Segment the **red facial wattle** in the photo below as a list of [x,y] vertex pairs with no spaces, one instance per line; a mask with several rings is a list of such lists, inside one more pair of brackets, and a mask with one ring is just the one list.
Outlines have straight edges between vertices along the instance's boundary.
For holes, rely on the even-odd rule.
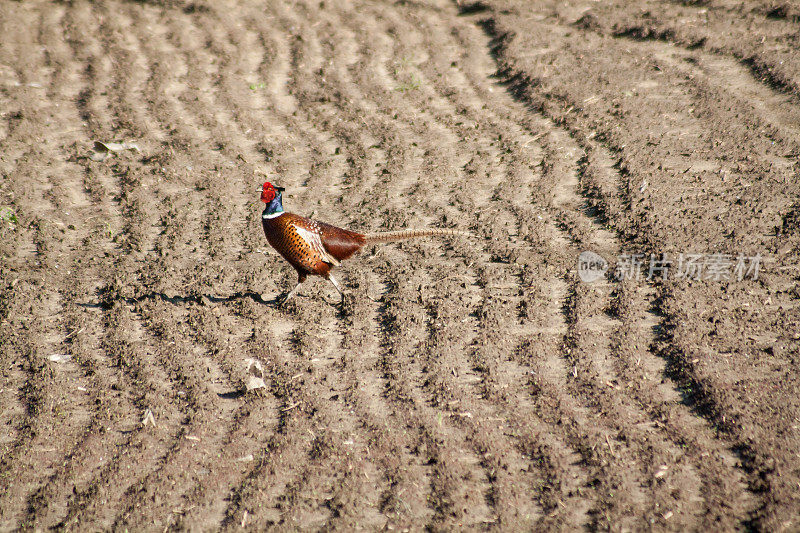
[[275,187],[269,182],[265,182],[263,186],[261,197],[261,201],[269,204],[276,196]]

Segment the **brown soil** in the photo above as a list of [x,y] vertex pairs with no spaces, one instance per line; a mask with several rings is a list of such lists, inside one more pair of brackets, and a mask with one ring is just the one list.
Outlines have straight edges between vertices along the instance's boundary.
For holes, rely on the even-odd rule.
[[[79,2],[3,2],[0,10],[0,529],[132,530],[305,528],[326,529],[800,530],[800,35],[800,4],[784,1],[442,1],[154,2]],[[294,270],[269,250],[262,233],[257,189],[265,174],[288,189],[285,205],[294,211],[363,232],[424,226],[468,228],[478,238],[431,239],[371,247],[339,269],[352,298],[340,308],[333,286],[314,278],[287,307],[274,300],[295,283]],[[644,279],[579,281],[576,257],[590,249],[615,262],[622,253],[762,255],[758,279]],[[128,141],[138,145],[97,162],[91,158],[93,141]],[[266,388],[244,393],[248,358],[263,364]]]

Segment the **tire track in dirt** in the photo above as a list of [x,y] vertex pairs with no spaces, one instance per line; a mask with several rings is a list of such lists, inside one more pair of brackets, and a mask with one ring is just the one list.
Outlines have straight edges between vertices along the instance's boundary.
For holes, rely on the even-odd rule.
[[[706,434],[702,440],[707,443],[711,443],[713,447],[711,451],[716,455],[718,455],[729,458],[722,461],[730,465],[735,465],[737,462],[735,458],[730,451],[730,445],[724,442],[720,442],[715,439],[716,436],[711,433],[710,430],[706,429]],[[713,488],[719,481],[717,474],[712,468],[703,468],[704,462],[701,456],[696,456],[693,458],[696,462],[697,468],[700,468],[703,475],[700,479],[704,481],[704,494],[713,502],[714,496],[710,496],[706,493],[712,493],[714,492]],[[742,495],[743,496],[738,503],[740,504],[739,509],[748,508],[748,498],[745,493],[743,485],[741,483],[741,474],[735,475],[735,477],[739,477],[739,486],[735,486],[730,489]],[[705,428],[704,423],[688,410],[684,410],[684,414],[687,415],[684,421],[695,419],[697,420],[697,424],[692,424],[694,430],[698,428],[696,427]],[[673,390],[672,393],[665,396],[661,399],[665,403],[674,403],[677,398],[677,393],[674,389],[676,388],[674,382],[672,386]],[[580,227],[576,228],[570,228],[573,233],[572,238],[580,243],[580,237],[582,232]],[[572,302],[575,310],[580,312],[580,294],[573,294],[576,301]],[[591,391],[598,391],[602,390],[602,382],[604,378],[601,377],[601,382],[591,387]],[[653,364],[654,368],[660,369],[662,376],[663,374],[664,362],[659,360],[658,363]],[[652,332],[648,332],[644,339],[650,339],[650,341],[646,341],[646,345],[650,345],[654,339],[654,336]],[[605,329],[607,333],[602,336],[604,337],[612,331],[608,327],[612,325],[607,319],[603,319],[606,325]],[[613,369],[606,364],[599,369],[602,374],[605,373]],[[674,505],[674,502],[666,501],[667,502],[658,502],[659,508],[664,509],[665,503],[669,508],[670,504]],[[651,364],[657,359],[650,353],[646,352],[647,358]],[[698,512],[690,509],[687,511],[682,509],[682,512],[689,514],[689,519],[694,519],[691,515]],[[690,501],[695,498],[687,498],[682,496],[681,499],[682,502]],[[688,483],[688,486],[695,485],[695,490],[697,490],[697,480],[693,483]],[[626,424],[627,428],[636,428],[636,425]],[[690,478],[696,478],[697,474],[689,473]],[[579,316],[576,317],[575,324],[579,324],[580,320]],[[608,241],[608,234],[600,240]],[[676,442],[676,444],[680,444],[682,440],[680,437]],[[627,434],[631,431],[626,429],[626,437],[630,438]],[[672,517],[674,513],[669,510],[669,516]],[[685,488],[687,484],[681,484],[681,488]],[[604,339],[603,343],[608,345],[608,341]],[[656,518],[660,520],[663,518],[657,516]],[[671,458],[675,456],[673,451],[672,457],[666,456]],[[615,449],[619,449],[618,443]],[[726,496],[732,496],[729,492]],[[581,286],[576,286],[577,290]],[[596,368],[592,370],[598,371],[598,369]],[[669,447],[665,450],[665,451],[669,451]],[[612,446],[609,442],[609,448]],[[593,362],[597,361],[596,357]],[[643,438],[647,438],[650,436],[646,436]],[[708,455],[707,451],[704,455]],[[733,499],[737,499],[735,495]],[[685,428],[682,429],[685,433]],[[585,228],[586,223],[583,224]],[[578,370],[576,366],[576,371]]]
[[[722,236],[712,231],[709,245],[738,253],[743,249],[772,250],[779,263],[787,260],[770,239],[773,225],[770,213],[788,212],[793,204],[791,191],[796,173],[797,133],[792,120],[796,112],[791,103],[796,98],[784,76],[793,69],[790,58],[781,59],[781,48],[770,44],[752,49],[752,55],[742,56],[742,49],[750,48],[751,23],[745,37],[736,43],[700,42],[696,49],[686,42],[684,33],[642,34],[637,31],[618,31],[621,41],[654,56],[658,68],[663,68],[669,81],[674,74],[684,76],[687,81],[684,99],[689,99],[689,123],[700,122],[695,128],[699,142],[695,146],[709,138],[714,148],[706,161],[689,161],[686,167],[694,181],[703,182],[702,186],[691,188],[687,197],[689,210],[713,214],[713,226],[722,226]],[[750,498],[748,524],[766,528],[787,527],[786,510],[795,508],[795,489],[786,490],[788,485],[797,485],[786,477],[786,460],[779,465],[772,462],[790,446],[797,451],[797,446],[774,436],[783,433],[777,427],[763,433],[756,430],[765,413],[748,414],[733,426],[724,422],[749,410],[724,397],[738,397],[751,406],[759,406],[758,386],[751,386],[748,380],[764,371],[747,363],[746,393],[733,387],[722,376],[741,365],[733,360],[721,364],[690,347],[698,341],[685,342],[670,334],[665,340],[671,346],[679,345],[683,348],[660,348],[668,358],[674,377],[684,383],[696,408],[736,443],[738,459],[755,496]],[[660,307],[665,313],[664,328],[676,321],[666,310],[676,311],[673,301],[692,306],[697,296],[683,296],[683,289],[667,286],[660,296]],[[778,276],[769,282],[749,287],[748,294],[762,293],[761,301],[771,301],[781,292]],[[726,336],[725,358],[730,351],[741,355],[748,342],[740,331]],[[768,337],[779,343],[779,336],[757,326],[748,328],[747,339]],[[713,194],[704,194],[702,188],[724,191],[729,199],[719,206]],[[691,335],[698,323],[684,321],[682,333]],[[684,160],[675,156],[666,170],[680,168]],[[791,381],[775,378],[782,384],[771,387],[795,388]],[[755,22],[760,32],[773,22],[766,20]],[[702,243],[706,237],[703,231],[690,236]],[[730,156],[740,149],[747,153],[746,157]],[[727,297],[708,299],[716,305]],[[745,216],[736,212],[743,209],[754,214]],[[763,457],[769,457],[770,466],[765,468]],[[685,155],[705,151],[689,149]],[[794,396],[788,392],[776,398]],[[750,203],[763,205],[749,209]]]
[[[667,362],[656,353],[657,333],[661,327],[657,306],[658,294],[653,282],[638,288],[629,283],[616,281],[605,301],[606,308],[612,310],[618,321],[610,340],[610,349],[617,375],[627,383],[626,387],[652,420],[652,424],[680,449],[680,453],[668,457],[664,464],[672,464],[684,470],[683,474],[694,478],[705,501],[705,508],[701,511],[709,525],[729,522],[729,527],[734,527],[735,521],[729,510],[736,509],[739,514],[738,519],[743,519],[745,510],[752,509],[755,504],[753,496],[747,489],[745,474],[737,469],[742,465],[733,450],[733,444],[722,436],[706,421],[685,404],[680,387],[673,379],[667,379]],[[588,182],[620,182],[621,178],[616,173],[607,154],[601,146],[589,143],[589,161],[581,171],[582,176],[592,175]],[[724,516],[715,515],[713,510],[722,505],[728,509]],[[669,479],[672,485],[682,487],[688,479]],[[670,469],[669,476],[675,475],[675,469]],[[697,472],[686,472],[688,466]]]
[[[710,524],[717,524],[732,517],[709,516],[707,509],[718,504],[719,500],[726,501],[726,506],[734,507],[730,504],[735,501],[740,513],[751,505],[750,498],[742,482],[742,474],[734,469],[738,462],[732,451],[732,444],[719,437],[707,424],[688,408],[682,407],[677,383],[665,378],[665,362],[652,352],[655,341],[655,317],[645,312],[644,320],[638,323],[639,336],[632,342],[637,363],[644,361],[644,366],[661,379],[661,384],[636,396],[636,402],[648,407],[646,413],[660,433],[665,433],[670,445],[660,452],[653,454],[648,474],[655,477],[662,464],[671,465],[676,463],[680,472],[673,467],[669,472],[669,479],[660,490],[665,491],[675,486],[700,492],[705,500],[706,509],[693,509],[686,504],[701,505],[698,497],[675,493],[665,499],[657,500],[658,506],[653,513],[653,518],[658,521],[666,521],[666,516],[687,520],[695,520],[697,516],[705,515]],[[594,168],[594,175],[602,173],[611,174],[616,172],[609,163],[610,157],[602,154],[602,148],[588,140],[587,146],[591,159],[605,161],[604,168]],[[618,378],[613,380],[601,378],[600,388],[603,380],[618,387],[619,377],[630,386],[648,378],[642,375],[628,376],[617,374]],[[648,310],[655,307],[655,299],[652,291],[636,292],[637,296],[648,298],[633,305]],[[661,428],[664,408],[680,418],[680,422]],[[637,432],[643,423],[634,421],[626,425],[624,433],[619,433],[630,440],[632,432]],[[698,444],[703,443],[708,447],[699,453],[685,452],[687,440]],[[622,328],[629,330],[632,326],[615,319],[615,330],[605,330],[616,337],[616,329]],[[603,308],[613,309],[606,292]],[[645,430],[639,438],[647,440],[652,439],[651,433]],[[618,176],[605,178],[606,181],[621,182]],[[708,460],[709,455],[719,461],[713,466]],[[718,487],[724,487],[723,495],[719,495]],[[646,350],[636,350],[637,345]],[[686,460],[691,461],[689,465],[683,464]],[[606,367],[606,372],[613,369]]]
[[[500,154],[508,153],[512,152],[508,148],[508,143],[514,143],[513,135],[510,140],[502,135],[519,129],[519,127],[511,121],[509,121],[499,128],[495,129],[496,127],[492,122],[497,120],[496,114],[491,122],[487,123],[479,118],[478,121],[483,122],[481,125],[483,130],[487,129],[496,131],[498,141],[503,140],[500,145],[503,149],[493,154],[496,159],[498,157],[502,160],[505,156]],[[519,186],[526,178],[526,174],[534,169],[534,165],[531,164],[531,160],[520,165],[519,163],[512,160],[508,172],[509,174],[514,176],[514,183]],[[500,192],[500,197],[510,202],[511,212],[515,212],[519,213],[519,209],[525,209],[527,203],[522,201],[526,196],[517,192],[507,195]],[[576,471],[572,470],[571,465],[578,464],[577,455],[573,455],[573,460],[563,462],[564,466],[568,464],[571,466],[560,470],[568,470],[569,474],[563,476],[563,481],[565,485],[572,485],[574,481],[586,476]],[[569,507],[572,515],[569,519],[573,525],[581,524],[585,519],[581,518],[580,505],[576,507],[572,504],[564,506],[562,501],[561,503],[563,507]],[[490,390],[492,389],[492,383],[496,378],[493,376],[488,364],[478,365],[484,369],[484,386]],[[526,263],[521,259],[525,256],[525,252],[514,251],[510,257],[508,254],[510,250],[506,249],[501,252],[503,256],[511,258],[511,263]],[[525,446],[527,451],[543,446],[543,440],[541,435],[537,435],[530,441],[526,442]],[[520,226],[524,227],[528,225],[526,221],[533,219],[532,212],[531,213],[519,214],[519,219],[511,223],[512,226]],[[499,216],[493,213],[491,219],[487,220],[489,226],[495,229],[495,234],[501,219],[503,209],[496,209],[500,212]],[[473,178],[484,173],[488,176],[490,174],[476,166],[472,160],[468,166],[471,177]],[[489,316],[502,316],[502,311],[495,311],[498,301],[494,300],[486,309],[485,313]],[[552,519],[559,509],[555,499],[546,502],[546,498],[539,498],[544,506],[551,504],[555,508],[556,513],[549,511],[547,519]],[[538,135],[529,135],[528,139],[524,142],[516,143],[518,147],[528,148],[531,142],[535,141]],[[527,375],[532,371],[518,368],[515,370],[522,370],[519,383],[528,383]],[[551,477],[551,481],[559,482],[560,473],[557,469],[553,469],[548,473]],[[497,327],[494,323],[490,326],[484,323],[485,334],[492,335]],[[563,318],[558,310],[559,304],[555,307],[554,317],[557,323],[563,322]],[[528,391],[524,389],[520,391],[516,391],[517,398],[526,398]],[[484,94],[491,94],[491,90],[487,91],[485,87],[473,87],[473,89]],[[471,104],[477,100],[474,96],[466,98],[466,106]],[[500,186],[494,194],[495,198],[499,195],[497,193],[505,187]],[[483,193],[482,196],[479,192],[477,196],[489,197],[492,194]],[[530,236],[520,232],[520,237],[526,238],[530,238]],[[495,390],[494,393],[497,396],[503,396]],[[555,479],[552,478],[554,472],[558,472]],[[531,159],[540,157],[536,153]],[[509,237],[503,235],[500,239],[505,239]],[[483,109],[486,110],[487,105],[482,105]],[[513,234],[509,236],[514,241]],[[434,45],[438,50],[441,47]],[[571,494],[577,495],[576,492],[571,492]],[[523,132],[528,127],[523,127]],[[496,257],[498,252],[493,252]],[[563,374],[566,374],[566,369],[564,369]],[[485,72],[491,72],[487,68]],[[527,412],[525,416],[531,416]],[[478,70],[473,67],[472,71]],[[537,218],[541,220],[540,214]],[[470,63],[474,65],[474,60]],[[536,411],[532,407],[531,411]],[[551,439],[550,444],[554,443]],[[504,112],[500,110],[501,115]],[[555,367],[559,366],[557,362]],[[514,277],[515,273],[510,276]],[[502,338],[501,334],[498,338]],[[529,401],[527,405],[531,405]],[[563,442],[560,446],[564,446]],[[509,385],[505,384],[506,388]]]
[[788,44],[796,30],[796,22],[793,18],[791,3],[776,5],[751,2],[735,5],[712,2],[702,6],[682,5],[676,2],[663,3],[653,2],[643,11],[648,17],[638,17],[632,14],[622,17],[615,13],[615,6],[595,19],[603,26],[608,25],[604,18],[609,15],[611,19],[619,18],[611,30],[616,34],[629,35],[639,38],[667,40],[688,48],[695,48],[732,58],[750,71],[750,76],[760,83],[796,98],[800,88],[797,77],[797,59],[792,46]]
[[[566,374],[566,372],[563,373]],[[517,260],[518,260],[518,259],[517,258]]]
[[[673,513],[675,523],[702,512],[685,504],[698,502],[700,481],[693,464],[678,471],[670,471],[671,480],[689,494],[678,498],[670,485],[656,481],[664,476],[657,470],[661,464],[673,464],[681,455],[680,448],[661,435],[639,432],[640,424],[649,422],[650,418],[638,402],[631,402],[621,385],[626,383],[616,371],[609,341],[621,322],[608,314],[612,284],[605,281],[588,285],[568,276],[565,314],[568,328],[564,340],[565,357],[572,369],[573,382],[568,385],[576,395],[583,396],[591,408],[600,412],[605,420],[603,429],[596,435],[598,465],[604,473],[603,490],[610,496],[620,487],[628,500],[606,496],[598,508],[592,510],[596,525],[626,522],[629,527],[643,527],[644,523],[637,523],[632,516],[644,514],[643,518],[651,522],[666,520],[667,513]],[[554,218],[567,239],[570,248],[596,250],[612,256],[620,253],[620,245],[614,236],[581,213],[578,161],[585,157],[583,150],[562,131],[556,131],[546,142],[552,142],[558,158],[551,156],[553,174],[562,177],[553,200]],[[616,474],[618,462],[629,465],[625,478]],[[676,514],[679,499],[685,506]],[[561,151],[568,152],[565,166]],[[644,494],[638,487],[646,487],[648,494]],[[638,473],[629,467],[635,463]],[[638,509],[630,514],[629,508]]]
[[[731,465],[736,465],[737,461],[727,448],[729,446],[723,444],[723,447],[721,455],[724,458],[722,462],[730,466]],[[740,501],[741,505],[740,508],[749,508],[752,504],[748,503],[749,497],[745,494],[739,497],[744,499]],[[704,426],[704,422],[700,422],[697,418],[686,412],[687,415],[689,415],[687,420],[694,420],[700,423],[694,425]],[[707,442],[713,439],[715,437],[706,430],[706,436],[701,438],[701,440],[706,440]],[[740,479],[738,488],[737,486],[730,490],[741,491],[741,476],[739,476]],[[655,367],[663,370],[663,361],[658,360],[658,363]],[[698,462],[703,461],[702,457],[706,456],[707,452],[702,452],[697,460]],[[708,482],[707,483],[706,487],[713,487],[716,480]],[[648,336],[652,339],[652,333]],[[713,446],[717,448],[717,445]]]
[[[483,383],[482,384],[483,392],[476,395],[479,397],[485,393],[494,389],[493,384],[493,376],[492,376],[494,353],[492,356],[482,353],[480,346],[484,343],[491,345],[491,342],[483,341],[479,344],[479,347],[474,351],[482,356],[476,356],[474,352],[470,357],[475,368],[481,370]],[[499,299],[496,294],[491,300],[491,304],[484,303],[482,307],[477,312],[482,318],[479,330],[479,337],[483,337],[486,336],[490,338],[496,333],[496,324],[491,324],[489,317],[494,315],[497,304],[506,298]],[[519,170],[518,163],[515,161],[509,161],[507,169],[503,162],[504,156],[501,154],[509,152],[501,144],[500,149],[493,149],[494,142],[490,143],[488,148],[490,156],[495,159],[500,159],[499,166],[496,162],[495,164],[498,168],[498,174],[516,174]],[[498,119],[495,118],[488,121],[487,123],[486,119],[478,119],[477,121],[481,126],[481,131],[486,131],[486,134],[493,130],[492,137],[494,139],[499,140],[503,139],[503,135],[496,130],[493,122]],[[492,197],[491,189],[486,193],[481,193],[476,190],[474,184],[471,188],[471,193],[479,197]],[[506,517],[500,516],[500,523],[510,524],[511,523],[519,523],[519,516],[515,517],[510,520],[506,515]],[[497,226],[503,227],[499,223],[501,220],[502,214],[498,217],[495,217],[491,222],[491,226],[496,230],[492,232],[496,234],[498,233],[502,234],[502,232],[496,232]],[[474,167],[474,162],[471,160],[467,167],[473,167],[468,169],[473,178],[481,174],[481,172],[477,172]],[[514,132],[519,131],[515,124],[511,129],[508,129],[509,124],[504,124],[504,129],[502,130],[506,135],[510,132]],[[428,45],[433,49],[442,49],[442,44],[437,42]],[[508,507],[507,502],[503,502],[500,498],[497,507],[503,509]],[[474,97],[471,98],[467,97],[467,104],[463,104],[465,107],[475,101]],[[487,276],[485,266],[480,277],[485,279]],[[498,418],[487,415],[484,417],[488,420],[495,420]],[[469,133],[462,130],[459,134],[459,137]],[[504,454],[504,450],[496,454],[497,456],[502,457]],[[512,299],[511,304],[511,308],[516,307],[516,303]],[[502,487],[497,487],[497,492],[502,493]],[[470,206],[467,211],[474,210],[476,207]],[[446,120],[443,116],[441,117],[437,117],[437,120]],[[514,278],[517,274],[509,273],[510,277]],[[480,261],[480,258],[476,258],[469,262]],[[513,456],[513,453],[505,452],[508,456]],[[514,137],[512,134],[510,142],[514,142]],[[508,469],[508,465],[503,465],[503,469]],[[507,275],[502,275],[498,278],[503,279]],[[485,429],[476,433],[479,436]],[[524,144],[528,145],[531,143],[526,140]],[[465,118],[472,118],[467,114],[465,114]],[[514,262],[519,262],[519,258],[517,257]],[[509,495],[509,499],[513,499],[513,495]],[[461,375],[467,375],[462,370]],[[496,313],[501,316],[502,311]],[[526,513],[522,512],[520,515],[524,516]],[[525,487],[525,482],[520,485]],[[507,488],[514,485],[508,484]],[[495,209],[498,211],[504,211],[501,209]],[[507,238],[504,234],[501,238]],[[502,282],[497,285],[503,286]],[[515,178],[519,178],[522,176],[515,176]],[[524,194],[519,196],[524,198]],[[487,311],[487,309],[492,309],[492,311]],[[511,507],[519,507],[519,503],[518,505]],[[487,171],[486,173],[487,177],[489,174]],[[440,209],[441,209],[441,206],[436,206]],[[536,514],[528,512],[527,514]],[[447,88],[444,92],[448,92]],[[485,110],[487,106],[483,106]],[[493,136],[497,133],[497,137]],[[516,522],[512,521],[516,518]],[[504,449],[501,446],[500,450]],[[495,197],[497,194],[495,191]],[[512,221],[512,227],[514,224]],[[530,517],[525,518],[530,519]]]

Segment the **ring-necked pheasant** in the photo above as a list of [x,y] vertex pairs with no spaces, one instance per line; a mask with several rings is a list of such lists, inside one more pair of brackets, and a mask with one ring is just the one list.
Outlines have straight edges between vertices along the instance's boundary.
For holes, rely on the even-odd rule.
[[341,228],[284,211],[282,200],[283,187],[275,187],[269,182],[265,182],[261,190],[261,200],[267,204],[262,216],[262,223],[266,237],[272,247],[282,255],[298,272],[298,283],[286,296],[283,301],[290,300],[309,275],[318,275],[330,280],[343,299],[343,291],[331,273],[332,268],[358,251],[367,244],[397,241],[420,237],[439,235],[461,235],[470,236],[469,232],[447,229],[406,230],[363,234]]

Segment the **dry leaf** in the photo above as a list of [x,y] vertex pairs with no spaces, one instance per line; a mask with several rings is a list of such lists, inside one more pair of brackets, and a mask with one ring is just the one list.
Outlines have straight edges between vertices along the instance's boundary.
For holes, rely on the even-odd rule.
[[126,150],[136,150],[138,153],[140,150],[137,144],[124,142],[120,143],[95,141],[93,149],[94,151],[90,158],[91,160],[100,162],[105,160],[110,153]]

